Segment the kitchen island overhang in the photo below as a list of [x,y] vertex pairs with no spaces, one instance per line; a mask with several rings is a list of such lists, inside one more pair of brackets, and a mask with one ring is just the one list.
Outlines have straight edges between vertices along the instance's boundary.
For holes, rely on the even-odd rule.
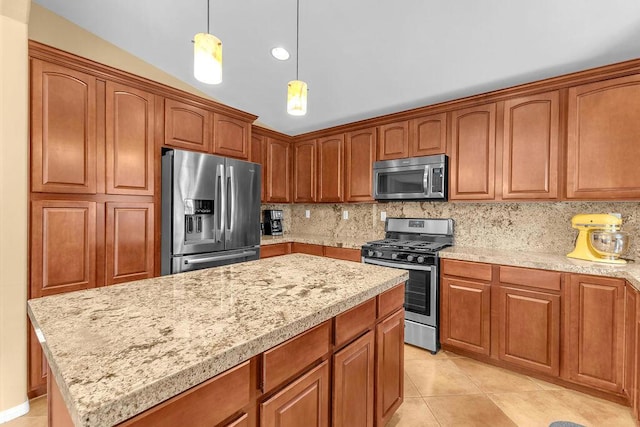
[[407,279],[407,273],[399,270],[300,254],[295,254],[256,261],[43,298],[29,301],[29,317],[43,341],[42,345],[53,375],[75,425],[113,425],[132,417],[217,375],[394,287]]

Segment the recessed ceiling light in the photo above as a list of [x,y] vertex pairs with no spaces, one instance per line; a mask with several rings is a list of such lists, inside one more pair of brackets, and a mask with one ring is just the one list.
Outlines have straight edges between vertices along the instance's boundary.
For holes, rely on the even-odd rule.
[[289,53],[285,48],[281,47],[274,47],[271,51],[272,56],[277,59],[282,61],[287,60],[291,57]]

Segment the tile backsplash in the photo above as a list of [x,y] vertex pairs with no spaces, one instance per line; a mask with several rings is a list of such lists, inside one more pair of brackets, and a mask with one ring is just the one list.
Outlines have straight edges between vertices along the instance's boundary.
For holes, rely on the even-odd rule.
[[[350,237],[370,240],[382,238],[384,234],[384,221],[380,221],[380,213],[384,211],[388,217],[447,218],[454,218],[455,245],[562,254],[570,252],[573,248],[577,230],[571,228],[570,221],[573,215],[580,213],[602,213],[617,212],[622,214],[623,230],[631,235],[630,252],[624,257],[636,259],[640,257],[640,202],[540,202],[494,203],[410,202],[391,202],[389,203],[263,205],[262,209],[282,209],[285,217],[284,224],[285,234],[308,234],[329,237]],[[343,211],[348,211],[348,219],[343,219]],[[305,210],[310,210],[310,218],[305,217]]]

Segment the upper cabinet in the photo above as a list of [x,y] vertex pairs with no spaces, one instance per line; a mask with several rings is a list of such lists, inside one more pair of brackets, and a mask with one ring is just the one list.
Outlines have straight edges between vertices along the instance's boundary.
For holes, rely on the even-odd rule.
[[450,189],[449,200],[489,200],[494,199],[496,130],[496,102],[483,105],[455,111],[451,113],[452,130],[451,134],[450,165],[449,177],[450,181]]
[[191,104],[167,98],[164,104],[164,121],[165,137],[164,144],[171,147],[206,152],[210,151],[210,147],[212,124],[212,116],[210,112],[204,109]]
[[409,152],[409,157],[432,155],[445,153],[446,149],[447,133],[447,113],[441,113],[432,115],[426,116],[411,120],[409,124],[410,131]]
[[250,161],[261,165],[261,201],[265,203],[266,195],[266,168],[265,164],[266,160],[266,137],[260,135],[254,134],[252,131],[251,140]]
[[249,122],[227,116],[219,113],[214,113],[214,124],[213,153],[225,156],[229,156],[241,159],[248,159],[250,134],[251,130],[251,126]]
[[376,133],[376,127],[347,133],[345,139],[345,148],[344,153],[345,167],[344,171],[345,183],[344,187],[345,189],[344,198],[346,202],[356,202],[373,201],[372,187],[373,173],[373,164],[376,158],[376,146],[377,142]]
[[31,187],[34,192],[79,193],[96,194],[96,162],[97,140],[96,77],[61,66],[47,63],[37,59],[31,59]]
[[275,203],[289,203],[291,199],[290,182],[291,184],[291,144],[287,141],[278,140],[268,137],[266,143],[266,162],[264,166],[266,169],[266,196],[265,201]]
[[319,202],[339,202],[343,201],[343,185],[344,133],[332,136],[318,139],[317,149],[318,155],[318,186],[317,190],[318,194],[317,198]]
[[309,140],[307,141],[300,141],[293,144],[293,160],[294,164],[293,183],[293,201],[297,203],[312,202],[316,202],[316,140]]
[[640,157],[640,144],[638,140],[640,133],[640,74],[597,82],[569,88],[568,113],[567,178],[566,195],[568,199],[640,199],[640,169],[638,161]]
[[154,95],[146,92],[116,83],[106,82],[106,193],[113,194],[154,195],[154,190]]
[[502,138],[503,143],[502,152],[502,199],[558,199],[558,189],[559,125],[559,91],[554,91],[541,94],[510,99],[504,102],[504,122]]
[[405,158],[409,156],[409,125],[407,120],[399,122],[378,126],[379,140],[379,145],[378,160],[387,160],[401,158]]

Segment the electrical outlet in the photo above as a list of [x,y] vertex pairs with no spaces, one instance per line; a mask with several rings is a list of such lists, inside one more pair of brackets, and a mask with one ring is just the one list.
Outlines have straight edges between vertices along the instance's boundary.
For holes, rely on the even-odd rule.
[[347,220],[349,219],[349,215],[347,210],[343,210],[343,220]]
[[305,210],[305,218],[310,218],[310,210]]
[[380,214],[380,221],[385,221],[386,219],[386,211],[381,211]]

